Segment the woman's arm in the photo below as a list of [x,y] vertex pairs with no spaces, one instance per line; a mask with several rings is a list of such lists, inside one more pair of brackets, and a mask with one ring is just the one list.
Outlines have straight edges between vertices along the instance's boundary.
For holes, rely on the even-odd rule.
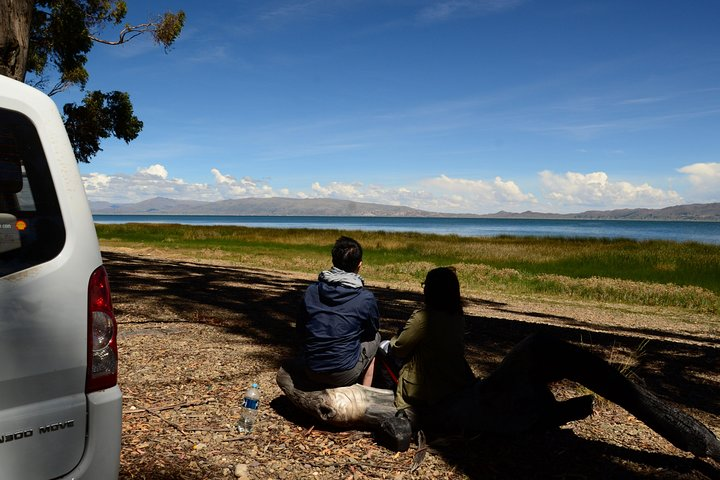
[[425,335],[425,328],[426,316],[424,311],[420,310],[413,313],[399,334],[393,337],[390,341],[391,350],[393,354],[401,358],[410,356],[419,343],[422,341]]

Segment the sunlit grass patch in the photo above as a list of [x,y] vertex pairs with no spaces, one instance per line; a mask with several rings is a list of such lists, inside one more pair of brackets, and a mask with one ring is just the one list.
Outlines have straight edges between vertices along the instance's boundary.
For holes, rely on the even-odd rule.
[[689,242],[681,243],[666,241],[637,241],[622,239],[604,239],[513,237],[466,237],[408,232],[379,232],[300,229],[280,229],[227,226],[210,226],[130,224],[97,224],[98,237],[107,244],[164,249],[183,254],[198,261],[219,260],[237,264],[313,275],[330,266],[330,251],[335,239],[344,234],[357,238],[365,250],[362,274],[373,284],[419,285],[428,270],[441,265],[456,266],[464,292],[476,294],[495,292],[517,295],[535,295],[637,305],[677,307],[699,312],[720,313],[720,246]]
[[542,274],[532,277],[527,287],[538,293],[558,295],[571,298],[588,299],[603,302],[624,303],[651,306],[671,306],[691,309],[702,312],[720,312],[720,297],[715,293],[697,286],[681,286],[673,284],[665,284],[633,281],[600,277],[594,277],[580,279],[557,275]]

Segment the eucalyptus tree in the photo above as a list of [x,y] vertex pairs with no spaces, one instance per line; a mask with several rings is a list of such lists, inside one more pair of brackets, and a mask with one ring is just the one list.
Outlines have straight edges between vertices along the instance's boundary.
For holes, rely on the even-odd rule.
[[[148,34],[167,52],[180,34],[185,21],[184,11],[166,12],[137,25],[122,24],[127,14],[127,2],[120,0],[0,0],[0,74],[29,84],[43,90],[51,96],[75,86],[84,92],[90,75],[85,68],[89,53],[95,44],[122,45],[141,35]],[[86,92],[81,102],[65,104],[62,110],[66,127],[78,161],[87,162],[101,150],[100,141],[111,136],[129,142],[137,137],[144,124],[133,114],[133,106],[128,93],[120,91],[103,92],[97,90]],[[105,27],[121,28],[115,39],[105,38],[101,35]]]

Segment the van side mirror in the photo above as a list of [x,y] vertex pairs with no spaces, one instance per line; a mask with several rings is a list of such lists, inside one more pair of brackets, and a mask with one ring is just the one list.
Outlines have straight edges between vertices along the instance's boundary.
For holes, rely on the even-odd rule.
[[4,160],[0,160],[0,194],[15,194],[21,191],[23,186],[21,165],[17,162]]

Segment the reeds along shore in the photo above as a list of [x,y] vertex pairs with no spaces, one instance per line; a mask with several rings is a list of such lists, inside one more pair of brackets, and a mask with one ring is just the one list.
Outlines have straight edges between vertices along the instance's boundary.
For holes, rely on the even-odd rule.
[[720,314],[720,245],[663,241],[639,241],[620,239],[604,239],[517,237],[467,237],[399,232],[383,232],[256,228],[233,226],[199,226],[168,224],[97,224],[96,228],[102,245],[160,249],[198,261],[214,259],[256,267],[311,274],[328,267],[331,246],[339,235],[348,235],[357,239],[365,248],[363,274],[374,283],[401,284],[419,284],[428,270],[439,265],[451,265],[456,268],[465,292],[494,292],[508,294],[571,298],[592,301],[687,309],[699,313]]

